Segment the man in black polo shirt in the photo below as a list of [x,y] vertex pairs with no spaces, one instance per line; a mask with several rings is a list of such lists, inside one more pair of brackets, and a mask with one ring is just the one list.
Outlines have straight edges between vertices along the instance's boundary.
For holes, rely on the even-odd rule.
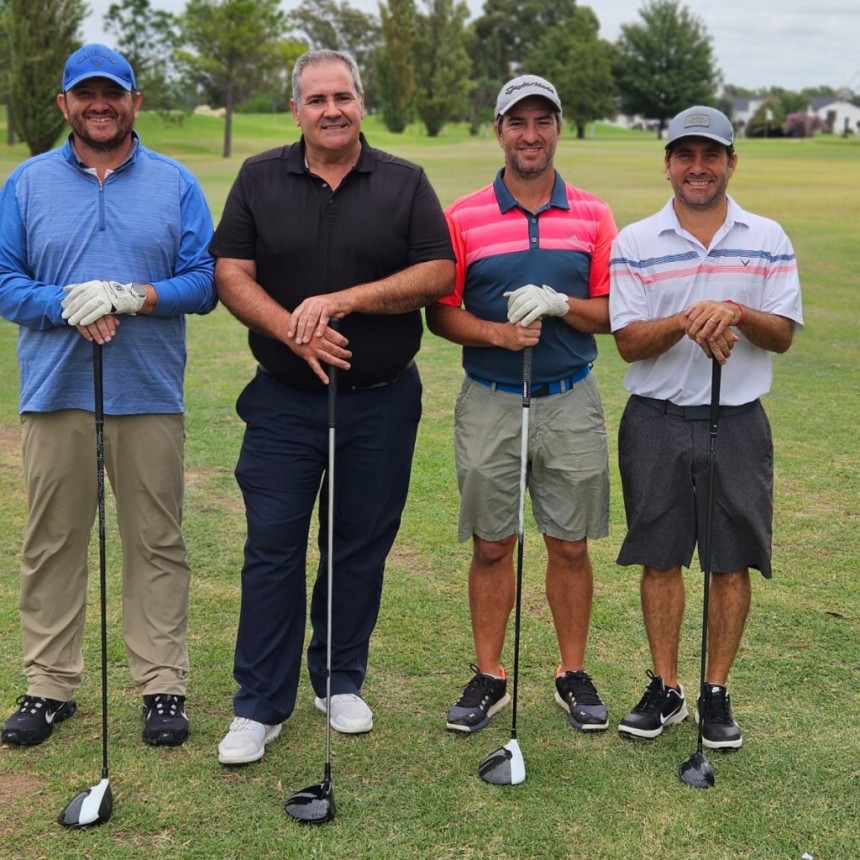
[[[234,673],[239,688],[234,698],[234,719],[218,750],[221,763],[238,764],[258,760],[295,707],[305,629],[305,570],[308,529],[320,489],[327,493],[327,364],[338,368],[331,705],[333,729],[351,734],[372,729],[372,713],[360,695],[367,666],[369,641],[379,610],[385,561],[398,529],[406,498],[421,403],[421,382],[413,360],[422,336],[421,307],[453,290],[454,257],[442,210],[422,169],[369,146],[361,133],[363,96],[358,69],[349,54],[315,50],[302,56],[294,68],[292,110],[303,135],[299,143],[256,155],[241,166],[210,249],[216,257],[216,284],[220,300],[249,328],[249,344],[260,369],[238,398],[237,411],[247,426],[235,473],[246,504],[247,533]],[[308,651],[308,667],[319,711],[326,711],[327,521],[321,515],[319,543],[322,555],[311,602],[312,637]],[[343,320],[337,331],[328,324],[333,317]]]

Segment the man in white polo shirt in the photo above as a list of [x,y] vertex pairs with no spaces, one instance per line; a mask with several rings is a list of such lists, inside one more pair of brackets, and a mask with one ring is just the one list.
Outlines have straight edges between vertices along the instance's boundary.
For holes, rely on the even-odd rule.
[[772,377],[771,353],[785,353],[802,324],[801,295],[794,252],[788,237],[776,222],[744,211],[725,191],[738,162],[730,120],[713,108],[696,106],[681,112],[669,123],[664,169],[675,194],[661,211],[620,231],[611,253],[610,322],[620,354],[630,365],[624,383],[630,395],[619,429],[619,458],[628,530],[617,560],[620,565],[642,565],[641,593],[643,614],[653,665],[644,695],[618,726],[622,736],[656,738],[665,726],[682,721],[689,713],[678,675],[678,651],[685,596],[682,568],[690,566],[694,547],[702,542],[705,514],[712,357],[723,364],[716,463],[705,700],[698,703],[705,747],[740,748],[743,736],[732,714],[726,682],[741,639],[750,603],[750,567],[771,578],[773,448],[769,424],[759,398],[769,391]]

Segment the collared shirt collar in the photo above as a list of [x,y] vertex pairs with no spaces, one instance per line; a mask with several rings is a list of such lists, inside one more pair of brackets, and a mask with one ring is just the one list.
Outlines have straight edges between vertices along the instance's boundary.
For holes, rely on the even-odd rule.
[[[498,171],[493,184],[500,212],[505,213],[519,205],[505,185],[503,179],[505,171],[504,167]],[[548,207],[553,207],[566,210],[570,208],[566,193],[565,184],[558,171],[554,171],[554,184],[549,201],[540,211]]]
[[[107,169],[105,173],[105,178],[117,170],[121,169],[134,159],[140,144],[140,138],[136,131],[132,130],[131,134],[132,138],[132,145],[126,159],[117,168]],[[67,139],[70,154],[76,165],[87,172],[96,173],[96,169],[89,166],[80,159],[74,144],[74,133],[70,132]]]
[[[669,199],[665,206],[657,214],[657,226],[659,234],[668,231],[683,232],[674,207],[674,197]],[[740,206],[734,200],[731,196],[727,194],[727,214],[722,229],[728,231],[736,224],[749,225],[748,213]]]
[[[303,173],[307,171],[306,153],[304,136],[301,136],[298,146],[288,146],[286,157],[289,171]],[[354,168],[353,169],[360,172],[371,172],[374,168],[374,160],[369,154],[371,149],[362,131],[360,132],[359,139],[361,146],[361,152]]]

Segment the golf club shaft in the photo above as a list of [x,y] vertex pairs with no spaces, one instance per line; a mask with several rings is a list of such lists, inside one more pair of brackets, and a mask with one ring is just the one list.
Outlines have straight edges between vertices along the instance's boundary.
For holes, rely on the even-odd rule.
[[[328,454],[327,483],[328,487],[327,508],[328,531],[327,536],[327,616],[326,629],[327,633],[326,658],[326,721],[325,764],[324,779],[330,781],[331,773],[331,701],[332,641],[334,550],[334,534],[335,512],[334,508],[335,478],[336,410],[337,388],[337,367],[329,364],[327,372],[329,378],[328,387]],[[339,327],[340,319],[331,318],[328,326],[337,331]]]
[[[721,381],[721,366],[717,359],[713,357],[712,366],[711,397],[709,427],[708,474],[704,544],[702,548],[703,588],[702,630],[700,669],[699,704],[704,703],[708,634],[709,600],[711,569],[713,526],[714,491],[716,456],[716,444],[719,422],[719,412]],[[700,711],[698,723],[697,750],[700,754],[703,749],[703,716]]]
[[106,541],[105,489],[104,432],[104,411],[102,345],[93,341],[94,403],[97,470],[97,478],[99,566],[101,639],[102,735],[102,779],[108,778],[107,658]]
[[517,731],[518,680],[519,670],[519,649],[521,614],[521,601],[523,570],[524,541],[525,498],[527,486],[528,446],[530,398],[533,352],[532,347],[526,347],[523,352],[522,424],[521,435],[521,444],[517,555],[515,600],[514,653],[511,738],[516,739]]

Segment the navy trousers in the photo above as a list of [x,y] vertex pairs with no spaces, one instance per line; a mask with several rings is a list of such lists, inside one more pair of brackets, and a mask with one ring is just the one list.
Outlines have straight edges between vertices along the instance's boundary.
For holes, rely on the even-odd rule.
[[[247,530],[242,577],[242,596],[233,674],[240,688],[234,698],[234,714],[272,725],[288,718],[295,706],[306,626],[306,557],[311,519],[318,501],[320,561],[311,598],[312,635],[308,651],[308,667],[313,689],[320,697],[326,693],[327,605],[328,394],[298,391],[260,371],[241,393],[236,410],[247,426],[235,474],[245,501]],[[336,409],[334,497],[332,644],[332,693],[359,693],[367,670],[369,641],[379,613],[385,562],[399,527],[407,495],[421,405],[421,381],[414,365],[394,383],[366,390],[338,393]]]

